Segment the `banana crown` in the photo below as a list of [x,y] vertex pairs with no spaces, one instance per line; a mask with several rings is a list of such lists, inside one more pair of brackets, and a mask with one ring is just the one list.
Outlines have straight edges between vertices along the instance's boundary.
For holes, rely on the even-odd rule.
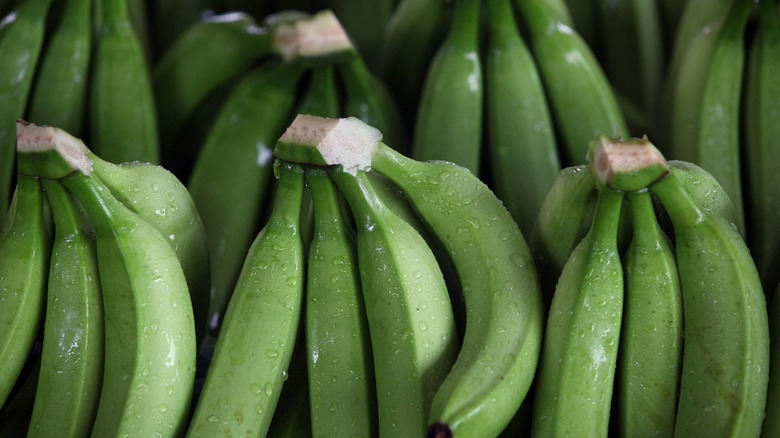
[[37,176],[56,179],[62,177],[75,170],[90,175],[93,171],[92,162],[87,155],[89,151],[82,141],[72,136],[63,130],[55,127],[47,126],[41,126],[21,120],[17,120],[17,150],[20,154],[27,153],[46,153],[53,150],[61,156],[60,166],[53,167],[38,166],[33,163],[29,163],[30,166],[35,166],[34,170],[26,168],[28,162],[20,160],[20,172],[33,174]]
[[602,134],[589,145],[589,158],[592,163],[592,168],[598,186],[627,191],[640,190],[669,173],[670,167],[661,153],[646,137],[622,140],[615,138],[611,138]]
[[274,48],[286,63],[299,58],[316,57],[340,52],[354,54],[355,49],[345,30],[332,11],[326,10],[313,15],[309,18],[287,21],[278,24],[273,28]]
[[325,165],[341,165],[344,171],[356,177],[358,170],[369,170],[374,156],[382,139],[382,135],[379,130],[354,117],[342,118],[329,118],[299,114],[290,125],[278,141],[275,152],[278,157],[288,161]]

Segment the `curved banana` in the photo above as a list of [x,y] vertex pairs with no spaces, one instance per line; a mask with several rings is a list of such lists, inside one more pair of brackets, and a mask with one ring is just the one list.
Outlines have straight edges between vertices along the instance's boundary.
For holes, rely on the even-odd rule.
[[693,436],[706,429],[711,436],[758,436],[764,416],[769,365],[769,339],[767,310],[760,280],[755,265],[741,236],[728,222],[701,209],[685,190],[673,173],[649,186],[671,218],[674,227],[676,255],[682,288],[685,333],[681,383],[674,436]]
[[308,82],[301,98],[298,102],[295,111],[296,114],[307,114],[325,117],[338,117],[341,111],[340,108],[339,95],[336,84],[335,66],[330,65],[312,68],[308,80]]
[[103,306],[98,271],[94,231],[85,214],[70,193],[57,180],[41,180],[50,206],[55,225],[55,232],[48,279],[46,311],[43,336],[43,349],[34,407],[27,438],[57,436],[84,437],[89,435],[97,411],[103,374],[104,336]]
[[306,168],[306,181],[311,191],[314,204],[314,233],[308,256],[306,296],[306,337],[309,389],[311,401],[311,426],[314,437],[343,436],[373,436],[377,431],[375,383],[368,327],[353,232],[344,219],[338,191],[323,169]]
[[[298,116],[277,145],[276,154],[290,159],[313,164],[340,164],[347,170],[372,168],[393,181],[402,191],[433,234],[442,244],[456,269],[465,299],[467,324],[460,353],[450,373],[434,395],[429,420],[431,437],[449,430],[464,436],[496,436],[510,421],[525,397],[536,369],[542,333],[543,307],[538,282],[530,254],[519,230],[506,209],[485,184],[464,168],[447,163],[422,163],[405,157],[380,142],[375,130],[354,118],[336,120]],[[302,126],[309,126],[310,137],[303,135]],[[494,371],[486,375],[487,368]]]
[[605,188],[599,190],[596,210],[589,231],[572,252],[565,265],[559,279],[550,305],[535,390],[531,433],[535,436],[606,436],[608,427],[623,310],[624,276],[617,245],[618,224],[624,196],[623,192]]
[[92,0],[69,0],[64,4],[60,22],[49,38],[41,58],[40,64],[32,91],[26,119],[36,124],[54,126],[62,129],[77,137],[81,136],[86,127],[85,112],[93,36],[91,23],[92,11]]
[[358,170],[355,176],[341,169],[330,173],[348,202],[356,221],[358,263],[371,341],[373,357],[378,413],[379,434],[383,436],[419,436],[425,429],[432,398],[455,360],[458,343],[452,308],[442,273],[433,253],[426,242],[414,228],[390,210],[376,194],[365,172]]
[[107,0],[101,2],[100,19],[90,79],[88,117],[90,149],[109,162],[118,163],[137,161],[156,163],[160,161],[159,139],[157,114],[149,69],[140,41],[130,21],[126,0]]
[[411,156],[419,161],[442,160],[453,162],[466,168],[476,175],[480,173],[482,135],[484,86],[478,39],[480,23],[481,2],[477,0],[454,0],[452,21],[449,26],[448,34],[431,61],[424,81],[413,130]]
[[245,76],[230,92],[198,156],[186,185],[200,214],[207,235],[211,268],[211,299],[208,313],[209,331],[217,332],[249,247],[260,226],[262,209],[266,204],[268,189],[272,180],[273,145],[288,123],[296,91],[304,69],[293,65],[273,62],[261,64]]
[[530,45],[534,53],[549,100],[554,121],[561,140],[561,156],[563,164],[567,166],[585,163],[589,143],[599,134],[629,136],[629,131],[612,89],[600,64],[581,36],[557,15],[547,0],[514,0],[529,29]]
[[748,219],[746,225],[748,242],[760,273],[767,295],[771,296],[780,281],[780,273],[777,268],[780,264],[780,181],[777,177],[780,172],[780,161],[776,159],[780,154],[780,48],[780,8],[777,1],[763,1],[758,6],[759,12],[754,36],[750,43],[745,79],[744,124],[744,135],[743,152],[747,166],[745,192]]
[[175,252],[156,228],[122,204],[94,172],[84,144],[58,129],[38,129],[35,125],[20,124],[18,138],[19,155],[26,154],[24,168],[20,160],[20,170],[49,179],[58,179],[70,190],[83,207],[95,229],[98,266],[103,303],[105,330],[105,364],[99,404],[92,432],[93,436],[119,435],[140,436],[175,436],[182,433],[187,421],[194,384],[196,345],[192,307],[184,274]]
[[[244,12],[232,12],[203,18],[189,26],[162,52],[151,73],[158,120],[163,161],[166,166],[177,161],[177,156],[186,145],[176,144],[177,136],[181,128],[200,103],[220,86],[238,78],[250,69],[253,63],[271,54],[273,38],[270,30],[257,24],[254,18]],[[160,9],[165,2],[158,2]]]
[[304,283],[304,250],[299,225],[304,179],[301,167],[280,162],[278,169],[277,191],[268,222],[258,234],[250,248],[225,314],[204,384],[195,408],[186,436],[207,438],[229,435],[264,436],[268,431],[288,369],[302,312]]
[[650,193],[645,189],[627,193],[633,220],[633,237],[624,256],[625,298],[618,354],[617,377],[615,389],[618,429],[621,435],[634,437],[647,436],[673,436],[679,384],[683,337],[682,302],[679,278],[673,247],[669,239],[659,226]]
[[4,365],[0,369],[0,407],[4,404],[20,374],[43,323],[48,268],[51,245],[44,225],[43,192],[38,178],[18,174],[16,191],[14,197],[15,208],[12,215],[7,216],[7,232],[0,242],[0,300],[3,304],[0,309],[0,361]]
[[38,61],[43,46],[47,12],[52,0],[33,0],[19,3],[3,19],[0,28],[2,35],[0,41],[0,77],[0,222],[5,215],[13,189],[15,155],[16,119],[24,116]]
[[487,141],[486,146],[490,155],[491,184],[496,194],[502,201],[517,222],[524,236],[530,236],[545,197],[552,186],[561,168],[551,117],[538,70],[529,50],[521,38],[510,0],[490,0],[486,2],[489,20],[489,37],[485,61],[485,108]]

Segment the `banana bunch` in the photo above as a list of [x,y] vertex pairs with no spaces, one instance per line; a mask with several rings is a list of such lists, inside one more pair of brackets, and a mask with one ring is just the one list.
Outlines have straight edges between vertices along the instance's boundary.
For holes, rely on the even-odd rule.
[[[532,434],[536,436],[571,435],[606,436],[612,430],[623,436],[695,436],[706,430],[708,436],[760,436],[765,413],[775,409],[766,403],[769,384],[769,314],[756,265],[736,225],[733,205],[712,175],[690,163],[678,162],[671,165],[646,138],[619,140],[601,136],[591,144],[588,165],[562,170],[558,188],[550,192],[548,213],[563,212],[560,202],[569,202],[573,210],[561,217],[569,231],[555,249],[552,241],[535,249],[548,249],[548,275],[559,274],[552,294],[534,394]],[[557,218],[542,215],[539,222],[549,222],[546,232],[552,231]],[[624,246],[621,242],[621,222],[628,219]]]
[[[541,346],[543,303],[531,255],[515,222],[491,190],[465,168],[445,162],[421,162],[408,158],[383,143],[380,131],[355,117],[331,118],[299,114],[286,129],[275,145],[275,194],[268,221],[251,245],[222,322],[207,375],[186,434],[189,438],[244,434],[264,436],[416,436],[498,436],[512,420],[531,387]],[[460,289],[449,288],[434,248],[438,243],[456,270]],[[461,338],[455,301],[465,300],[465,333]],[[313,207],[311,236],[305,233],[307,196]]]
[[[257,57],[240,48],[251,42],[236,40],[232,59],[222,53],[225,49],[219,44],[195,44],[218,30],[217,24],[197,24],[198,34],[188,32],[174,44],[158,66],[156,78],[157,89],[168,96],[179,95],[180,107],[168,106],[169,120],[176,120],[177,126],[187,127],[186,117],[202,105],[209,106],[202,116],[209,119],[200,145],[186,144],[190,151],[178,150],[173,154],[186,162],[188,156],[194,157],[187,179],[187,187],[201,215],[208,237],[212,271],[210,326],[214,335],[219,328],[248,250],[261,225],[267,220],[272,202],[273,145],[296,114],[301,113],[334,117],[352,115],[381,129],[401,147],[406,143],[404,128],[393,98],[378,77],[371,72],[332,11],[327,10],[311,15],[295,11],[267,17],[274,31],[271,45],[276,56]],[[211,63],[204,76],[190,78],[185,85],[178,78],[196,61],[202,64],[203,50],[213,50],[213,58],[223,58],[224,63]],[[207,96],[222,87],[227,87],[217,105]],[[191,115],[202,123],[204,119]],[[310,208],[304,206],[304,216]],[[250,35],[242,30],[239,35]]]
[[777,203],[778,165],[775,156],[780,145],[777,135],[777,107],[780,95],[777,76],[780,72],[780,8],[777,1],[760,2],[728,1],[711,2],[690,0],[683,11],[671,54],[661,117],[666,155],[698,164],[718,179],[733,201],[738,213],[737,223],[753,254],[767,294],[771,296],[780,281],[775,267],[780,260]]
[[567,4],[560,0],[492,0],[488,1],[460,0],[449,2],[422,0],[402,0],[394,11],[387,28],[379,71],[397,97],[413,134],[411,156],[419,160],[445,160],[464,166],[484,180],[504,202],[525,235],[529,235],[544,197],[562,166],[584,162],[588,143],[598,133],[627,135],[629,130],[602,67],[583,38],[573,29]]
[[[3,327],[0,355],[4,364],[0,377],[0,398],[5,410],[22,404],[25,396],[32,407],[26,422],[20,422],[14,436],[43,436],[180,436],[187,425],[195,382],[196,350],[205,333],[209,270],[204,229],[182,182],[160,166],[144,163],[114,165],[96,156],[79,140],[61,129],[18,121],[17,126],[17,185],[11,206],[2,229],[0,260]],[[38,357],[37,380],[21,377],[27,357]],[[40,354],[33,351],[37,339],[41,340]]]

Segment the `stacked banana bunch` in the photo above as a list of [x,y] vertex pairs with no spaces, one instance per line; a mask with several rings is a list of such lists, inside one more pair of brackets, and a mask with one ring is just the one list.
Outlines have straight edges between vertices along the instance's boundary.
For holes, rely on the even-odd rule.
[[[227,308],[204,383],[186,435],[196,437],[248,435],[257,436],[421,436],[427,428],[429,436],[495,436],[505,429],[526,397],[535,374],[541,343],[543,316],[542,298],[531,255],[514,220],[488,187],[464,168],[447,162],[426,163],[412,160],[384,144],[380,131],[356,118],[331,118],[299,114],[281,136],[275,147],[276,192],[268,221],[252,243]],[[449,288],[437,252],[451,260],[460,288]],[[312,233],[307,236],[306,194],[313,204]],[[458,316],[458,301],[465,301],[465,315]],[[463,328],[457,321],[469,321]]]
[[411,156],[420,160],[443,159],[464,166],[487,182],[507,206],[526,236],[530,233],[542,202],[561,166],[584,163],[589,142],[599,133],[629,135],[629,129],[612,88],[594,53],[575,29],[567,7],[559,0],[457,0],[450,2],[418,0],[402,0],[387,27],[380,73],[413,120],[409,121],[413,132]]
[[180,434],[186,426],[194,389],[197,345],[205,334],[205,318],[208,304],[209,264],[204,228],[185,186],[172,174],[158,165],[143,163],[113,165],[88,150],[84,143],[60,129],[21,122],[17,122],[17,184],[0,239],[0,288],[3,305],[0,309],[0,355],[4,359],[0,377],[0,399],[4,406],[0,426],[3,436],[89,436],[153,436],[157,434]]
[[[769,316],[756,265],[734,222],[734,209],[724,189],[702,168],[685,162],[667,162],[647,139],[613,140],[603,136],[591,144],[591,163],[563,170],[546,201],[539,221],[548,223],[545,232],[560,226],[562,241],[531,241],[533,252],[548,254],[548,275],[558,276],[557,284],[544,292],[550,302],[543,348],[537,373],[532,418],[532,434],[542,436],[606,436],[611,430],[622,436],[760,436],[763,422],[765,437],[777,432],[777,401],[766,397],[778,387],[778,366],[773,362],[770,379]],[[561,225],[550,215],[565,211]],[[556,252],[566,256],[554,260]]]

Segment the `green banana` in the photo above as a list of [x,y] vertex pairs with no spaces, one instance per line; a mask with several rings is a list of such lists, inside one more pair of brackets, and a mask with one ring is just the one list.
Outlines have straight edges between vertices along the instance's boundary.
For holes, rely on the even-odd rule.
[[311,69],[306,88],[301,98],[298,102],[295,111],[296,114],[306,114],[315,115],[323,117],[337,117],[341,113],[338,93],[335,80],[335,68],[332,64]]
[[[597,6],[602,54],[599,58],[602,62],[605,73],[616,93],[620,93],[631,102],[637,105],[651,120],[651,131],[655,131],[654,119],[658,112],[657,103],[660,93],[665,61],[664,38],[659,9],[658,0],[598,0]],[[641,132],[648,135],[654,132]]]
[[563,269],[550,305],[536,384],[531,433],[535,436],[607,436],[619,337],[621,327],[624,286],[623,270],[617,247],[618,225],[624,193],[606,188],[599,190],[595,214],[588,233],[572,252]]
[[373,365],[371,359],[371,349],[353,232],[344,219],[337,189],[324,170],[306,168],[306,180],[312,192],[315,220],[313,240],[308,255],[306,297],[306,343],[308,350],[308,375],[311,404],[311,426],[314,437],[341,436],[375,436],[377,425]]
[[129,18],[143,51],[146,61],[151,64],[154,60],[156,56],[156,48],[153,41],[151,20],[149,8],[145,0],[127,0],[127,5]]
[[728,195],[716,179],[708,172],[696,164],[677,160],[669,160],[668,163],[672,171],[690,195],[701,209],[715,216],[721,217],[725,219],[735,227],[738,222],[738,212],[735,208]]
[[278,170],[277,192],[269,221],[259,233],[251,246],[226,312],[204,384],[187,431],[187,437],[236,436],[240,435],[265,436],[271,423],[290,361],[302,310],[304,285],[304,252],[299,223],[303,185],[303,170],[296,166],[280,162]]
[[481,2],[476,0],[454,0],[452,20],[447,37],[438,49],[429,66],[422,89],[413,132],[411,155],[414,159],[423,161],[434,160],[450,161],[468,169],[479,176],[482,136],[483,99],[484,91],[482,67],[479,52],[479,30]]
[[95,173],[110,190],[112,194],[129,209],[154,226],[165,238],[176,253],[186,278],[196,327],[196,338],[199,345],[203,339],[207,330],[210,287],[210,264],[206,231],[195,204],[185,185],[173,174],[161,166],[148,163],[136,162],[117,165],[108,162],[87,151]]
[[[671,147],[674,158],[696,163],[714,176],[727,192],[739,215],[737,224],[741,232],[745,234],[745,220],[743,216],[743,200],[740,165],[740,140],[742,135],[740,125],[740,106],[745,54],[744,45],[745,28],[754,4],[748,1],[737,0],[730,9],[724,22],[722,31],[718,33],[703,77],[686,76],[679,78],[678,87],[698,88],[698,94],[677,97]],[[682,97],[697,98],[698,102],[683,102]],[[700,71],[700,66],[690,66],[692,70]],[[687,115],[686,111],[698,111],[695,115]],[[685,125],[692,120],[693,126]]]
[[0,39],[0,77],[0,222],[5,214],[13,188],[14,175],[16,119],[24,116],[38,61],[43,46],[46,16],[52,0],[30,0],[17,5],[0,23],[0,31],[3,35]]
[[751,39],[745,78],[744,129],[744,155],[747,166],[745,191],[747,210],[746,228],[748,241],[768,295],[772,293],[780,281],[780,274],[777,270],[780,260],[780,186],[777,176],[780,172],[779,161],[775,158],[780,156],[780,80],[780,15],[777,1],[760,2],[755,34]]
[[[340,164],[347,171],[372,168],[393,181],[402,191],[433,235],[441,242],[458,274],[466,306],[467,325],[458,359],[433,398],[430,417],[430,434],[443,433],[448,429],[464,436],[497,435],[509,422],[527,393],[536,368],[542,333],[543,307],[538,283],[530,253],[514,221],[498,199],[478,178],[463,168],[449,163],[417,162],[401,155],[382,143],[376,130],[353,118],[337,120],[298,116],[275,148],[278,156],[315,165]],[[309,127],[308,135],[302,129],[303,125]]]
[[384,436],[412,436],[421,434],[425,429],[432,398],[455,360],[458,342],[453,313],[443,276],[433,253],[423,238],[413,227],[390,210],[376,194],[365,172],[357,171],[355,176],[344,170],[335,170],[331,175],[348,202],[356,221],[358,263],[370,335],[376,383],[379,435]]
[[685,334],[681,384],[675,427],[675,436],[694,436],[706,429],[711,436],[758,436],[764,416],[769,366],[769,339],[766,303],[756,267],[740,234],[727,222],[702,210],[690,196],[673,173],[650,185],[650,189],[660,201],[670,217],[674,227],[676,255],[682,290]]
[[86,126],[85,119],[87,88],[89,81],[89,64],[91,57],[93,36],[91,24],[92,0],[67,0],[63,7],[62,17],[45,47],[32,91],[26,119],[40,125],[56,126],[79,138]]
[[182,433],[187,421],[194,383],[196,343],[192,307],[184,274],[175,251],[157,229],[122,204],[94,172],[83,144],[59,129],[41,130],[32,125],[19,124],[18,145],[19,155],[25,154],[24,168],[20,159],[20,170],[48,179],[58,179],[68,188],[83,207],[95,229],[98,267],[103,301],[105,332],[105,347],[103,381],[92,436],[122,435],[135,436],[175,436]]
[[384,38],[384,33],[394,9],[394,0],[377,0],[373,1],[355,0],[329,0],[324,3],[332,10],[344,27],[361,56],[370,67],[376,67],[380,61],[380,51]]
[[261,210],[264,206],[273,171],[273,144],[283,131],[293,105],[298,83],[303,74],[303,68],[293,65],[274,62],[261,64],[246,75],[232,90],[221,108],[207,139],[199,153],[187,185],[201,218],[208,238],[209,256],[211,264],[211,289],[208,316],[210,331],[217,332],[248,250],[260,226]]
[[541,206],[561,167],[552,122],[543,88],[536,65],[519,32],[510,0],[490,0],[486,2],[489,20],[489,36],[485,62],[486,119],[487,145],[490,156],[491,180],[495,193],[505,204],[525,236],[530,236]]
[[136,161],[159,163],[160,159],[158,123],[153,90],[148,65],[140,42],[130,21],[126,0],[100,0],[101,19],[96,41],[96,45],[90,79],[88,118],[90,147],[96,154],[113,163],[120,163]]
[[560,136],[562,162],[565,167],[585,163],[589,143],[599,134],[628,137],[629,131],[611,87],[601,66],[593,53],[579,34],[556,14],[549,1],[541,0],[514,0],[529,29],[530,45],[535,56],[548,97],[557,132]]
[[615,392],[619,429],[621,436],[673,436],[679,384],[683,337],[682,302],[679,278],[673,247],[669,239],[659,226],[650,193],[645,189],[628,193],[633,222],[633,236],[624,258],[625,294],[622,328],[618,353],[617,377]]
[[450,9],[447,2],[439,0],[400,0],[389,19],[386,26],[378,63],[379,76],[387,83],[391,92],[396,98],[402,114],[409,115],[405,120],[407,127],[413,126],[415,113],[418,107],[421,91],[430,62],[446,33]]
[[600,58],[602,49],[602,41],[600,31],[600,18],[598,6],[598,0],[563,0],[570,16],[571,25],[593,51],[596,56]]
[[44,227],[43,198],[43,190],[38,179],[19,173],[17,177],[17,188],[14,196],[15,208],[13,214],[7,217],[8,229],[7,233],[0,242],[0,301],[4,304],[0,308],[0,360],[3,364],[0,374],[0,407],[4,404],[20,373],[32,348],[43,322],[49,258],[51,247],[47,233]]
[[598,195],[593,176],[588,165],[583,164],[564,168],[557,175],[540,208],[538,217],[528,240],[528,244],[533,255],[545,298],[548,304],[552,298],[556,284],[563,268],[572,251],[586,234],[591,225]]
[[97,410],[102,380],[104,344],[103,310],[94,234],[84,212],[69,192],[57,180],[41,180],[52,211],[55,229],[48,281],[41,365],[33,411],[27,436],[31,438],[54,436],[84,437],[89,435]]
[[353,60],[340,63],[336,66],[343,92],[343,110],[339,115],[346,117],[353,116],[358,118],[380,130],[388,141],[404,150],[408,149],[408,139],[402,117],[390,93],[386,88],[383,82],[370,71],[362,57],[356,56]]
[[[186,28],[161,54],[152,71],[152,80],[158,119],[163,161],[166,165],[177,160],[177,156],[183,145],[174,144],[178,134],[185,122],[193,113],[200,102],[222,85],[235,80],[251,68],[254,63],[272,53],[272,34],[268,29],[258,25],[252,17],[243,12],[232,12],[203,18]],[[167,2],[160,2],[160,8]]]

